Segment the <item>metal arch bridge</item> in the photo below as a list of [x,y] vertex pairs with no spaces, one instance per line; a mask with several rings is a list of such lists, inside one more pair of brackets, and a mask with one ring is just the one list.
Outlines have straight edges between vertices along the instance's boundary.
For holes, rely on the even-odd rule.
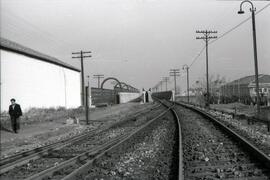
[[126,90],[132,92],[139,92],[139,91],[138,89],[133,87],[134,86],[129,85],[124,82],[119,81],[117,78],[111,77],[107,77],[109,78],[105,78],[102,82],[101,85],[101,89],[104,89],[104,85],[107,81],[112,80],[116,81],[117,83],[114,87],[114,89],[118,89],[117,88]]

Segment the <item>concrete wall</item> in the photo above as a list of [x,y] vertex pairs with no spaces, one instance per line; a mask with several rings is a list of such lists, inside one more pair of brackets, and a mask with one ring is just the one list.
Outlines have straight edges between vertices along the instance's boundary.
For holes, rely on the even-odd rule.
[[107,104],[116,104],[128,102],[136,99],[140,97],[141,95],[140,93],[128,92],[127,90],[121,89],[116,89],[114,90],[110,89],[92,88],[91,89],[91,97],[92,105]]
[[119,92],[118,95],[119,95],[119,99],[120,103],[124,103],[132,101],[141,96],[141,93],[126,92]]
[[15,98],[21,106],[23,110],[25,110],[31,107],[45,107],[43,108],[63,106],[68,108],[80,106],[80,72],[74,71],[63,67],[25,56],[20,54],[7,51],[0,49],[1,57],[1,111],[7,110],[10,103],[10,98]]

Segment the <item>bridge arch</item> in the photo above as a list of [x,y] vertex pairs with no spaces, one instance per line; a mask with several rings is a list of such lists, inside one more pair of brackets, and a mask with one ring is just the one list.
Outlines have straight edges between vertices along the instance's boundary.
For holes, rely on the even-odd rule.
[[119,82],[121,83],[117,83],[114,87],[114,89],[118,87],[119,85],[119,88],[124,89],[130,90],[129,87],[130,86],[123,82]]
[[117,82],[117,85],[118,83],[121,89],[122,87],[121,83],[117,78],[111,77],[107,77],[109,78],[104,79],[101,84],[101,89],[103,89],[103,87],[106,81],[111,80],[113,80]]

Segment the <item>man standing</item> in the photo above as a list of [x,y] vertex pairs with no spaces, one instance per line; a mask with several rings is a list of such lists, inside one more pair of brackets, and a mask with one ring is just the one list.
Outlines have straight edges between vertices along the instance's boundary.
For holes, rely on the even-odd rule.
[[9,113],[11,120],[11,124],[12,128],[15,133],[18,133],[18,131],[20,128],[20,124],[19,119],[21,115],[22,117],[22,113],[21,108],[19,104],[16,104],[16,100],[12,98],[10,101],[11,101],[11,105],[9,107]]

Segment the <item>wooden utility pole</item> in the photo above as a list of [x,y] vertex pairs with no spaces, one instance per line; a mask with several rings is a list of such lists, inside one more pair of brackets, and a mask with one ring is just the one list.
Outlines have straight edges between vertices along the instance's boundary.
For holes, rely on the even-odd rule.
[[206,103],[206,107],[208,108],[210,103],[209,100],[209,95],[210,97],[209,90],[208,74],[208,43],[210,39],[215,39],[218,37],[216,36],[209,36],[214,33],[215,34],[218,32],[216,31],[212,31],[204,30],[202,31],[196,31],[196,33],[200,33],[204,35],[200,37],[196,37],[196,39],[203,39],[205,41],[206,45],[206,74],[207,88],[206,99],[207,97]]
[[185,64],[183,67],[183,70],[186,70],[187,74],[187,95],[188,99],[187,100],[189,104],[189,69],[190,67],[189,66]]
[[105,77],[103,76],[105,75],[97,74],[95,75],[93,75],[94,80],[95,79],[98,79],[98,88],[100,88],[100,79]]
[[79,58],[81,61],[81,105],[84,106],[85,104],[85,96],[84,89],[85,91],[84,80],[84,66],[83,62],[84,58],[93,57],[90,55],[88,55],[92,52],[90,51],[82,51],[78,52],[73,52],[72,55],[78,55],[80,56],[72,57],[73,58]]
[[176,77],[179,76],[180,76],[180,69],[171,69],[169,73],[169,75],[174,77],[174,86],[175,94],[177,94],[176,89]]
[[90,87],[89,80],[90,82],[90,77],[91,76],[87,75],[87,86]]
[[169,81],[169,77],[163,77],[163,81],[165,82],[166,88],[166,92],[167,90],[167,85]]
[[85,113],[86,117],[86,124],[89,125],[89,92],[88,94],[89,90],[89,86],[86,86],[85,89],[86,95],[85,108],[86,106],[85,110],[86,109],[85,111],[86,115]]
[[240,102],[241,95],[240,94],[240,79],[238,79],[238,101]]
[[162,92],[162,87],[163,81],[161,79],[160,84],[161,90]]

